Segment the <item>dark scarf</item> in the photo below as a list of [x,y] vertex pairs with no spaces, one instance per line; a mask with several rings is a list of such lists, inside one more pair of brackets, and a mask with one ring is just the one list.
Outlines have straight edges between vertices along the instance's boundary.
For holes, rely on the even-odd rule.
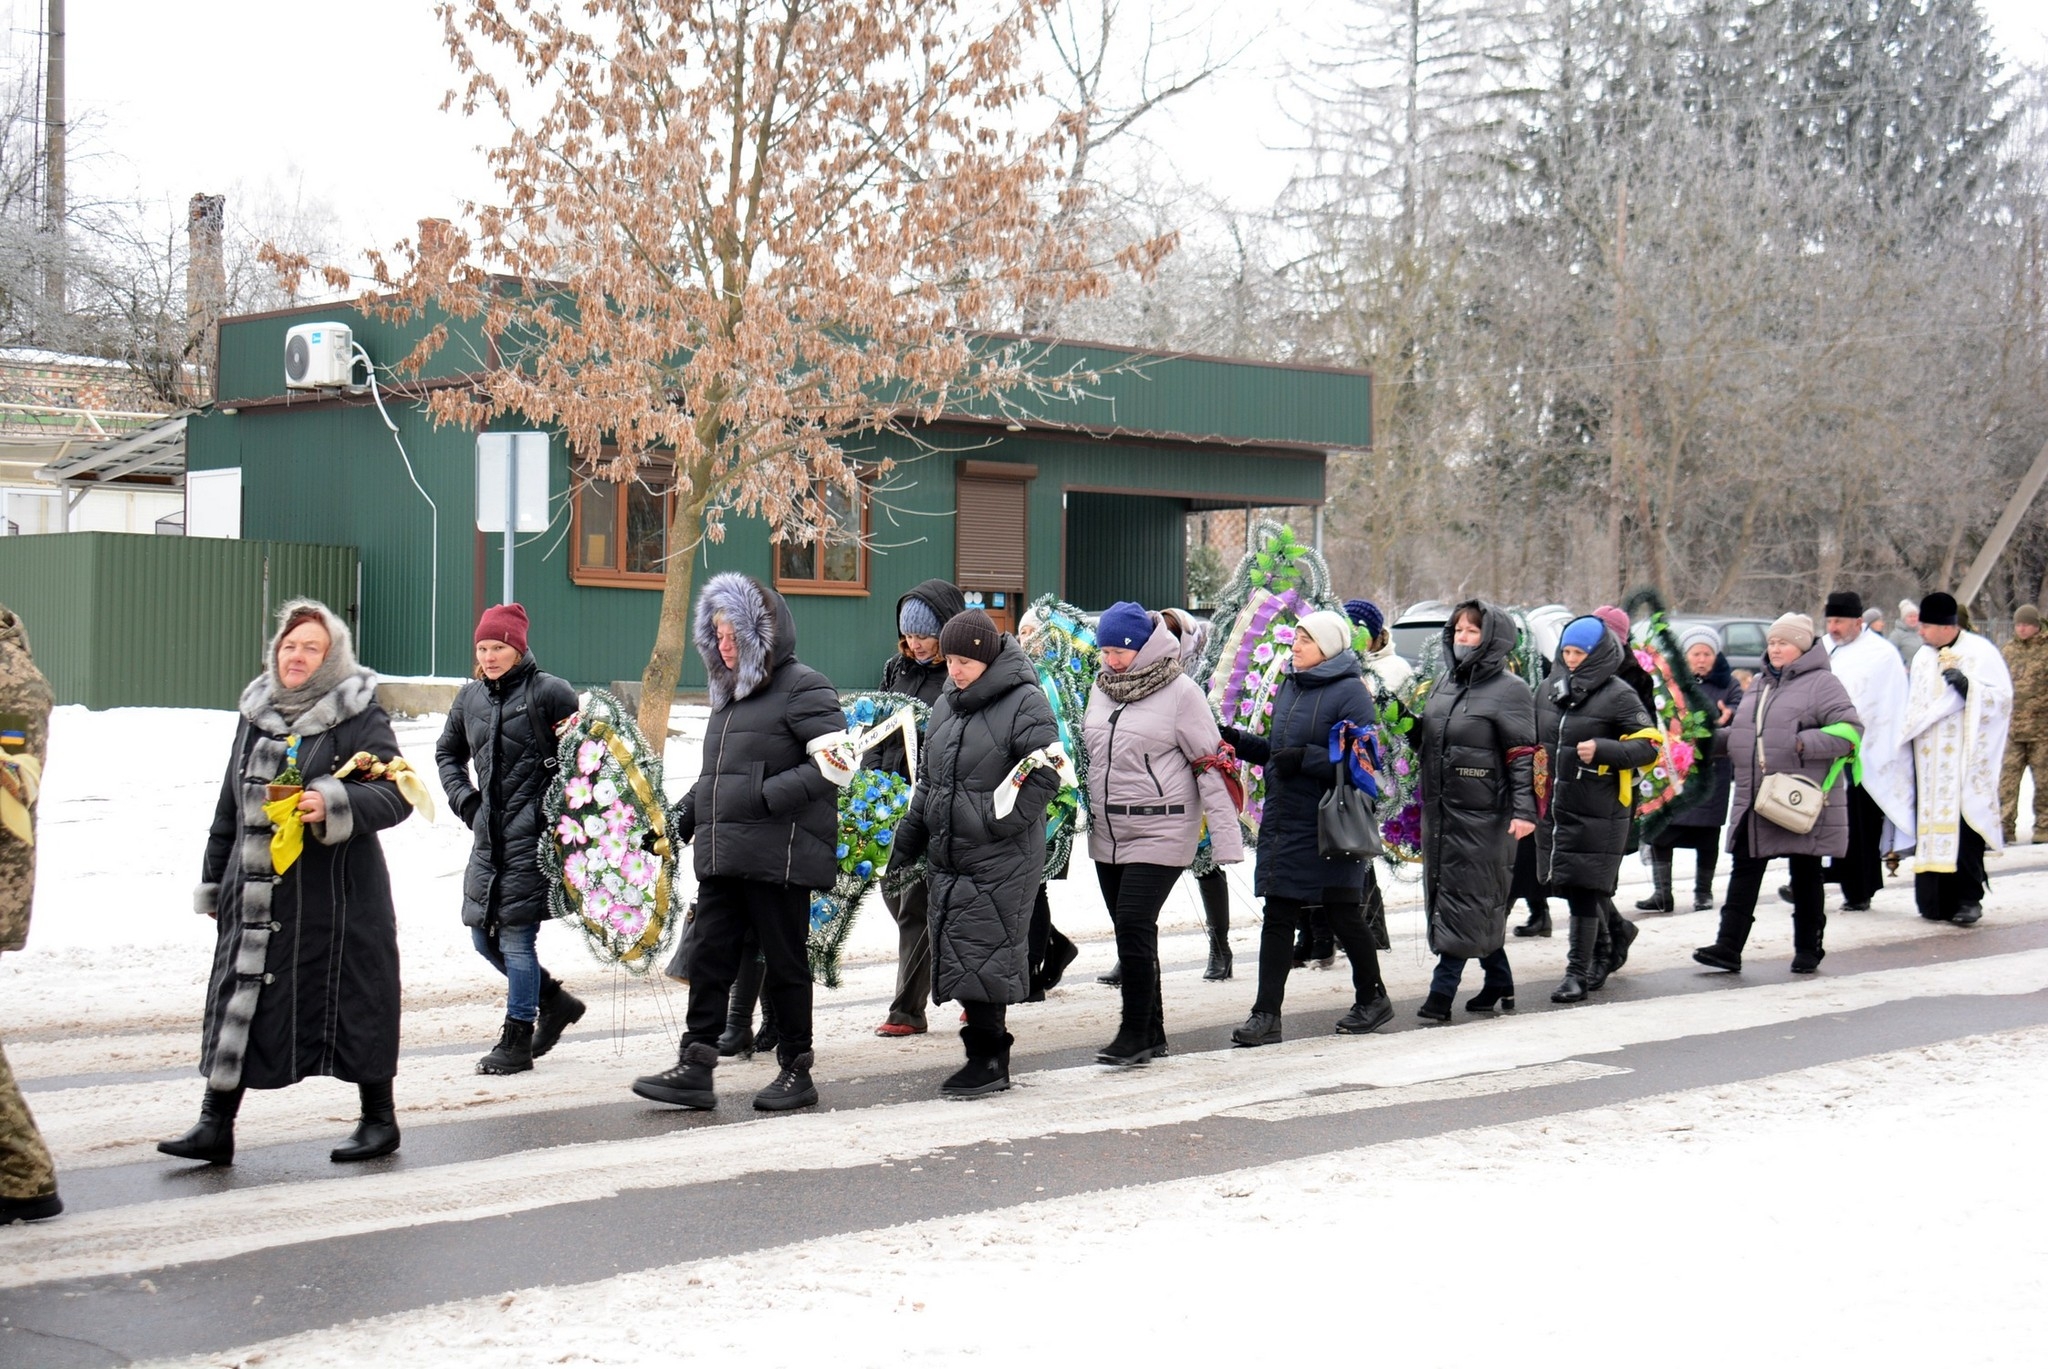
[[1096,684],[1117,704],[1127,704],[1144,698],[1158,691],[1184,672],[1179,656],[1169,654],[1142,670],[1128,671],[1121,674],[1104,669],[1098,673]]

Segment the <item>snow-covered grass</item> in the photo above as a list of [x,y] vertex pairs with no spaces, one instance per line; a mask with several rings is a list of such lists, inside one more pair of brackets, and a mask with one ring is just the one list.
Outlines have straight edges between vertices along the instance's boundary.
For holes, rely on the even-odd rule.
[[913,1354],[1000,1365],[1056,1362],[1239,1365],[1291,1360],[1396,1364],[1416,1369],[1468,1364],[1577,1365],[1626,1357],[1679,1366],[1723,1366],[1735,1355],[1773,1364],[2037,1364],[2048,1315],[2048,1190],[2030,1180],[2048,1109],[2048,1029],[1989,1035],[1612,1107],[1323,1155],[1257,1169],[1075,1196],[982,1214],[919,1222],[558,1288],[525,1288],[508,1272],[506,1293],[330,1328],[179,1365],[317,1369],[375,1363],[490,1369],[509,1363],[628,1366],[678,1362],[896,1367]]

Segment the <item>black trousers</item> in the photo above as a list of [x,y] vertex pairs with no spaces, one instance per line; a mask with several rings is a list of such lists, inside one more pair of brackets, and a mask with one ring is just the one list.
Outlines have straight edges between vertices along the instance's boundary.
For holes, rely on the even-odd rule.
[[807,954],[811,890],[770,882],[714,877],[700,881],[697,892],[697,942],[691,962],[690,994],[682,1043],[716,1043],[726,1024],[731,984],[737,973],[750,928],[758,940],[764,963],[763,999],[772,1010],[781,1036],[777,1057],[785,1066],[812,1048],[812,980]]
[[1920,915],[1931,920],[1951,920],[1963,905],[1981,903],[1987,882],[1984,864],[1985,840],[1965,821],[1961,825],[1957,867],[1953,873],[1924,872],[1915,874],[1915,898]]
[[[1718,943],[1739,952],[1746,943],[1771,858],[1749,854],[1752,845],[1750,824],[1756,819],[1746,813],[1734,834],[1733,866],[1722,910]],[[1795,944],[1801,949],[1819,950],[1825,923],[1825,892],[1822,857],[1815,855],[1786,856],[1792,893]]]
[[1885,818],[1882,809],[1863,787],[1850,783],[1848,793],[1849,848],[1847,854],[1830,862],[1824,876],[1826,882],[1840,884],[1846,903],[1865,904],[1883,887],[1884,877],[1881,848]]
[[1356,1003],[1365,1004],[1384,994],[1377,957],[1377,949],[1364,918],[1363,905],[1355,903],[1308,904],[1301,900],[1267,897],[1261,934],[1259,960],[1259,984],[1252,1011],[1280,1014],[1287,980],[1293,966],[1294,931],[1312,908],[1321,906],[1336,938],[1343,944],[1351,967]]
[[1119,960],[1127,967],[1132,963],[1157,964],[1158,915],[1182,871],[1179,867],[1139,863],[1121,864],[1098,863],[1095,867],[1106,907],[1112,919]]

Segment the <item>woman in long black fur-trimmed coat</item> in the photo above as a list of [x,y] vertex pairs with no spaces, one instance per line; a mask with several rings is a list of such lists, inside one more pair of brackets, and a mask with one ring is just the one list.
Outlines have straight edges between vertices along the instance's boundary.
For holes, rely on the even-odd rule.
[[[1046,810],[1060,783],[1054,757],[1043,754],[1059,740],[1051,708],[1021,647],[979,610],[968,610],[947,622],[940,639],[950,681],[928,721],[924,770],[894,841],[890,866],[902,869],[929,855],[928,891],[934,1002],[960,999],[967,1021],[961,1032],[967,1063],[940,1087],[947,1097],[971,1097],[1007,1090],[1011,1037],[1006,1030],[1006,1005],[1026,1000],[1030,986],[1028,928],[1044,862]],[[1018,763],[1037,753],[1045,763],[1030,770],[1011,796],[1015,803],[1001,816],[996,811],[1000,794]]]
[[[375,1158],[396,1151],[400,1139],[391,1097],[398,1056],[400,1001],[398,947],[390,882],[377,833],[406,819],[412,808],[394,783],[361,775],[334,776],[360,751],[386,762],[400,755],[389,718],[375,700],[375,676],[356,662],[348,625],[319,603],[299,599],[283,606],[265,671],[242,694],[237,732],[207,843],[196,908],[217,920],[217,942],[205,1013],[201,1070],[208,1080],[200,1121],[183,1135],[158,1145],[165,1154],[217,1164],[232,1163],[234,1122],[246,1089],[282,1089],[308,1075],[327,1075],[358,1084],[362,1117],[352,1137],[330,1153],[337,1163]],[[271,821],[264,811],[268,786],[290,766],[306,778],[296,809],[306,826],[301,854],[281,875],[274,870]]]

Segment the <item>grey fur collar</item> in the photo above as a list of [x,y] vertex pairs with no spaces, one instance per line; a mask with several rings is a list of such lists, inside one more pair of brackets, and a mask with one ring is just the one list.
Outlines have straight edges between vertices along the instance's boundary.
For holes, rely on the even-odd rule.
[[330,731],[340,723],[363,713],[374,702],[377,676],[366,667],[354,666],[330,692],[314,703],[293,722],[287,723],[275,705],[272,673],[268,672],[254,680],[244,689],[239,706],[240,714],[258,729],[275,736],[291,734],[316,735]]
[[[739,572],[724,572],[710,578],[698,597],[694,618],[695,639],[707,672],[707,688],[712,709],[717,710],[758,691],[774,673],[777,612],[757,581]],[[728,669],[718,653],[715,621],[722,615],[732,627],[740,650],[738,669]]]

